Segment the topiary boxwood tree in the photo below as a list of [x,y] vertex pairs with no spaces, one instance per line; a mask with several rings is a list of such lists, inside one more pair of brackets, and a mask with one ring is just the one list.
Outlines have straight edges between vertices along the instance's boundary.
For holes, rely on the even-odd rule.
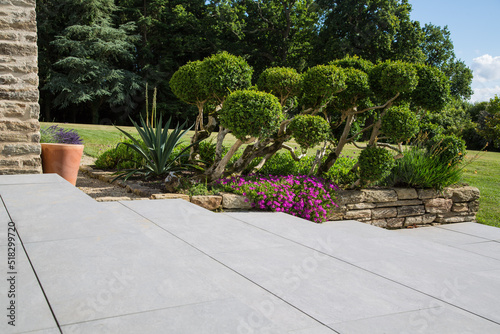
[[[336,95],[324,110],[325,119],[337,120],[335,124],[331,121],[331,127],[343,126],[342,134],[336,140],[331,151],[318,170],[319,174],[327,172],[333,165],[347,143],[355,143],[356,139],[360,134],[371,131],[369,138],[368,147],[386,146],[399,151],[399,149],[383,143],[378,142],[384,119],[386,123],[386,134],[398,143],[419,129],[414,129],[414,119],[407,112],[403,115],[408,117],[408,128],[404,129],[400,127],[396,129],[391,128],[390,123],[405,122],[393,114],[386,120],[386,116],[393,106],[411,104],[413,110],[421,109],[435,111],[443,107],[449,95],[449,83],[439,70],[423,65],[416,65],[399,61],[388,61],[374,65],[357,57],[347,57],[347,58],[329,63],[344,69],[346,89]],[[360,118],[367,114],[371,115],[375,121],[371,124],[363,127],[356,133],[352,133],[353,124]],[[403,117],[399,112],[398,116]]]
[[[218,112],[221,108],[227,96],[233,91],[250,88],[253,69],[243,58],[232,55],[226,52],[222,52],[206,58],[202,61],[191,62],[181,67],[173,75],[170,81],[170,85],[173,92],[178,98],[187,103],[196,105],[199,112],[195,127],[195,134],[192,139],[192,143],[208,138],[217,125]],[[221,158],[222,152],[222,142],[227,132],[222,127],[218,135],[216,155],[216,160]],[[207,105],[213,105],[213,110],[207,114],[207,123],[204,122]],[[197,152],[197,145],[191,153],[191,159],[193,160]]]
[[221,160],[208,169],[205,174],[210,181],[216,180],[222,176],[225,170],[227,164],[236,151],[244,144],[249,144],[257,140],[257,138],[265,138],[277,131],[283,118],[282,107],[277,97],[271,94],[263,92],[250,90],[236,91],[229,95],[222,108],[219,116],[221,125],[230,131],[238,139]]

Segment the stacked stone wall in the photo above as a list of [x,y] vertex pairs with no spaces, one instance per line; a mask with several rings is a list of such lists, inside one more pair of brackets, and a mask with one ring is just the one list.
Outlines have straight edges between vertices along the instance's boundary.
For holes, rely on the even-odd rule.
[[36,0],[0,0],[0,174],[41,173],[39,134],[38,76],[37,61],[37,34],[35,4]]
[[475,217],[479,207],[479,200],[480,194],[477,188],[466,186],[467,187],[446,188],[442,191],[423,189],[404,188],[384,189],[342,190],[337,193],[339,208],[329,219],[333,220],[355,220],[386,228],[401,228],[437,224],[475,221]]

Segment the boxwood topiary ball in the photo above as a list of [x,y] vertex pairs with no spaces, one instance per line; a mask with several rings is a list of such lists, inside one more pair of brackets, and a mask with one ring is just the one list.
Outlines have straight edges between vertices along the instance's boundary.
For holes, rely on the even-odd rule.
[[403,105],[399,106],[394,106],[389,109],[386,114],[382,119],[382,125],[381,129],[384,134],[391,138],[394,142],[399,143],[409,140],[419,132],[419,125],[418,120],[416,116],[410,109],[408,105]]
[[319,116],[305,115],[298,115],[293,119],[288,128],[291,130],[293,137],[300,146],[304,148],[308,148],[313,147],[317,145],[328,138],[328,136],[330,129],[329,123],[323,118]]
[[394,165],[394,159],[390,152],[384,148],[374,147],[369,147],[360,152],[359,160],[358,160],[360,168],[360,176],[363,181],[375,181],[379,180],[383,178],[389,174]]
[[223,106],[219,114],[221,125],[229,129],[236,138],[243,140],[248,137],[255,137],[268,136],[277,130],[283,118],[282,108],[277,97],[269,93],[247,90],[236,91],[229,95]]

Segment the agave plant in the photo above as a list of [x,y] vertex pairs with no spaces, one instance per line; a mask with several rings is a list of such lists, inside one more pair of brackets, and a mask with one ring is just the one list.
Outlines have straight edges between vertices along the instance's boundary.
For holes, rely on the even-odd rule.
[[131,120],[139,135],[145,145],[141,145],[140,141],[130,134],[123,130],[118,128],[123,134],[129,138],[132,142],[123,142],[118,145],[125,145],[129,148],[137,152],[145,161],[145,166],[138,168],[133,168],[122,170],[116,173],[118,175],[114,180],[122,178],[126,180],[130,177],[136,175],[141,176],[147,179],[153,176],[163,176],[169,173],[187,169],[192,165],[178,163],[179,159],[189,155],[188,151],[193,144],[189,145],[177,154],[173,153],[174,149],[179,145],[182,138],[192,127],[182,130],[186,125],[186,121],[181,125],[177,124],[175,128],[169,134],[169,128],[171,121],[171,117],[166,123],[163,129],[161,126],[162,122],[162,117],[160,116],[155,128],[152,123],[144,121],[142,115],[140,118],[140,125]]

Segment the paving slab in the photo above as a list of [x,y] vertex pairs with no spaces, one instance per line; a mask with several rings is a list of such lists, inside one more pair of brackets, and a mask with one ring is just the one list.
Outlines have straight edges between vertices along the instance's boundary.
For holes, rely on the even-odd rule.
[[373,334],[400,333],[408,334],[431,333],[469,334],[474,333],[496,333],[498,330],[498,325],[475,315],[452,306],[434,303],[429,305],[429,307],[418,311],[402,312],[379,317],[366,318],[348,322],[328,324],[338,332],[344,334],[364,334],[368,333]]
[[421,239],[445,245],[454,246],[475,243],[483,242],[491,239],[489,239],[468,234],[459,232],[452,229],[435,226],[436,227],[426,227],[410,229],[406,229],[394,230],[394,234],[396,234],[421,238]]
[[441,225],[438,228],[449,230],[466,234],[486,239],[491,240],[500,240],[500,229],[486,225],[481,224],[472,222],[468,222],[466,223],[461,223]]
[[[23,321],[25,327],[0,329],[2,333],[130,333],[291,333],[299,334],[350,333],[500,333],[500,260],[490,253],[496,251],[494,240],[500,239],[493,227],[462,224],[455,229],[442,229],[433,236],[429,232],[397,233],[354,221],[317,224],[283,214],[269,213],[212,213],[183,200],[165,200],[98,203],[53,174],[23,177],[0,176],[0,193],[16,225],[35,269],[30,271],[25,257],[20,289],[18,321]],[[0,209],[0,220],[4,226],[10,218]],[[0,252],[6,253],[6,242],[0,240]],[[61,328],[47,310],[50,304]],[[6,291],[6,280],[1,279],[0,290]],[[38,312],[36,317],[27,317],[22,313]]]

